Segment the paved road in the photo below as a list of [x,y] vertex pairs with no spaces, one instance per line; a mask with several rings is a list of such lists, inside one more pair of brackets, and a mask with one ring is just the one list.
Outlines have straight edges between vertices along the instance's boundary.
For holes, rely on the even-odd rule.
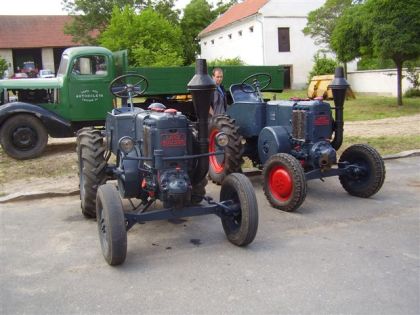
[[[295,213],[286,213],[270,208],[261,191],[261,176],[254,176],[252,180],[256,188],[260,210],[260,225],[256,240],[247,249],[235,247],[226,240],[220,222],[216,216],[206,216],[191,218],[179,224],[167,222],[153,222],[136,226],[129,232],[127,261],[119,268],[108,267],[100,252],[95,221],[82,218],[77,197],[69,197],[0,204],[0,260],[0,290],[1,314],[220,314],[351,314],[420,314],[420,169],[420,157],[386,161],[387,179],[381,191],[371,199],[361,199],[350,196],[343,191],[336,178],[310,182],[308,196],[303,206]],[[217,196],[218,187],[210,185],[211,194]],[[199,239],[202,244],[192,243],[191,239]]]

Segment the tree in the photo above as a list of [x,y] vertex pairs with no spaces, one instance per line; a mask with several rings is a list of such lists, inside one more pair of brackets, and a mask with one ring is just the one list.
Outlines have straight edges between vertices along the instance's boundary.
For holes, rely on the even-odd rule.
[[97,44],[97,37],[108,25],[111,18],[114,6],[121,8],[127,5],[131,6],[138,12],[146,8],[151,7],[156,11],[160,13],[174,24],[178,24],[179,20],[179,10],[174,9],[174,0],[99,0],[95,1],[89,0],[62,0],[63,7],[73,18],[72,22],[68,23],[65,27],[64,32],[73,36],[73,41],[89,45]]
[[352,5],[353,0],[327,0],[324,5],[317,9],[309,13],[307,19],[307,23],[303,31],[304,34],[314,39],[316,45],[325,45],[325,48],[330,48],[330,38],[335,26],[338,19],[344,10]]
[[170,66],[181,65],[183,61],[182,54],[181,31],[179,26],[174,25],[157,12],[151,8],[143,9],[140,14],[136,13],[133,7],[126,6],[122,10],[117,7],[114,7],[109,25],[103,32],[99,39],[100,44],[112,50],[129,49],[129,64],[135,66]]
[[320,75],[330,74],[335,72],[335,69],[338,65],[337,61],[331,58],[326,57],[325,52],[322,56],[320,52],[318,52],[314,57],[314,64],[312,69],[310,73],[309,72],[308,81],[310,82],[313,76]]
[[398,105],[402,105],[402,89],[401,85],[402,77],[402,69],[404,62],[418,58],[420,53],[420,7],[417,0],[368,0],[363,3],[348,9],[338,23],[332,35],[332,41],[337,53],[341,58],[350,59],[359,56],[370,56],[393,60],[397,68],[397,83]]
[[213,17],[211,7],[206,0],[192,0],[185,8],[183,17],[180,23],[182,31],[182,43],[184,48],[184,52],[185,64],[191,64],[195,59],[196,54],[199,52],[199,45],[197,39],[196,40],[198,34],[213,21]]
[[8,64],[6,60],[0,57],[0,79],[3,79],[4,74],[7,69],[8,71]]

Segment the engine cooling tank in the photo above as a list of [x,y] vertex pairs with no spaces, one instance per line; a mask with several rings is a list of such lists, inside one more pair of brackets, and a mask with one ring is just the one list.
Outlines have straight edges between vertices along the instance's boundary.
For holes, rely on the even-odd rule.
[[258,142],[258,152],[261,164],[264,164],[273,154],[280,153],[290,153],[291,149],[291,143],[288,132],[286,128],[282,126],[272,126],[263,128],[259,135]]

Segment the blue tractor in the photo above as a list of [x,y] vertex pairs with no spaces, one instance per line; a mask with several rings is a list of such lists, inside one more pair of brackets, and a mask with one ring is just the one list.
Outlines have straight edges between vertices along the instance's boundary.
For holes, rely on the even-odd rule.
[[[155,220],[170,219],[209,214],[215,214],[220,217],[226,235],[229,241],[238,246],[245,246],[252,242],[256,234],[258,225],[258,208],[255,193],[249,179],[242,174],[229,174],[222,184],[218,203],[205,194],[206,179],[210,156],[219,152],[208,153],[208,115],[211,94],[216,87],[208,74],[205,60],[198,59],[196,73],[188,85],[198,118],[197,122],[192,122],[183,114],[174,109],[167,108],[161,103],[152,103],[147,111],[133,106],[132,98],[147,90],[148,82],[145,77],[135,74],[124,75],[116,78],[110,83],[110,91],[114,96],[128,100],[129,107],[115,108],[106,116],[106,131],[89,128],[83,129],[78,133],[77,148],[82,213],[87,217],[97,218],[99,235],[103,256],[110,265],[119,265],[125,261],[127,249],[127,231],[137,223]],[[218,146],[223,147],[228,145],[228,138],[222,132],[215,136]],[[122,207],[124,199],[130,202],[132,208]],[[158,209],[152,207],[158,200],[162,207]],[[115,164],[110,158],[114,154]]]
[[351,195],[367,198],[379,191],[385,179],[385,168],[383,160],[377,151],[369,145],[361,144],[352,145],[343,152],[338,160],[336,152],[343,143],[343,107],[348,84],[344,77],[342,68],[337,68],[334,79],[330,86],[333,93],[335,108],[321,99],[303,100],[299,99],[264,101],[261,91],[271,83],[271,77],[263,73],[254,74],[241,82],[230,87],[230,91],[233,101],[225,115],[213,117],[209,127],[209,151],[214,152],[222,148],[217,145],[216,136],[220,131],[229,136],[229,145],[223,148],[225,155],[214,155],[210,157],[209,177],[216,183],[221,184],[225,177],[232,172],[240,172],[244,157],[249,158],[255,166],[261,168],[264,179],[263,190],[272,207],[286,211],[294,211],[303,203],[307,192],[307,180],[338,176],[342,186]]

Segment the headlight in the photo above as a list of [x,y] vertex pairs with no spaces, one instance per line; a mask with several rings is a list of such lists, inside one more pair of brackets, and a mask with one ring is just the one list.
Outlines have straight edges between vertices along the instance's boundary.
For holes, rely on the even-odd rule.
[[123,137],[119,140],[119,146],[120,150],[126,154],[127,154],[133,150],[134,146],[134,140],[131,138],[127,136]]
[[223,132],[219,132],[216,136],[215,139],[218,146],[223,147],[227,146],[229,142],[229,139],[227,135]]

